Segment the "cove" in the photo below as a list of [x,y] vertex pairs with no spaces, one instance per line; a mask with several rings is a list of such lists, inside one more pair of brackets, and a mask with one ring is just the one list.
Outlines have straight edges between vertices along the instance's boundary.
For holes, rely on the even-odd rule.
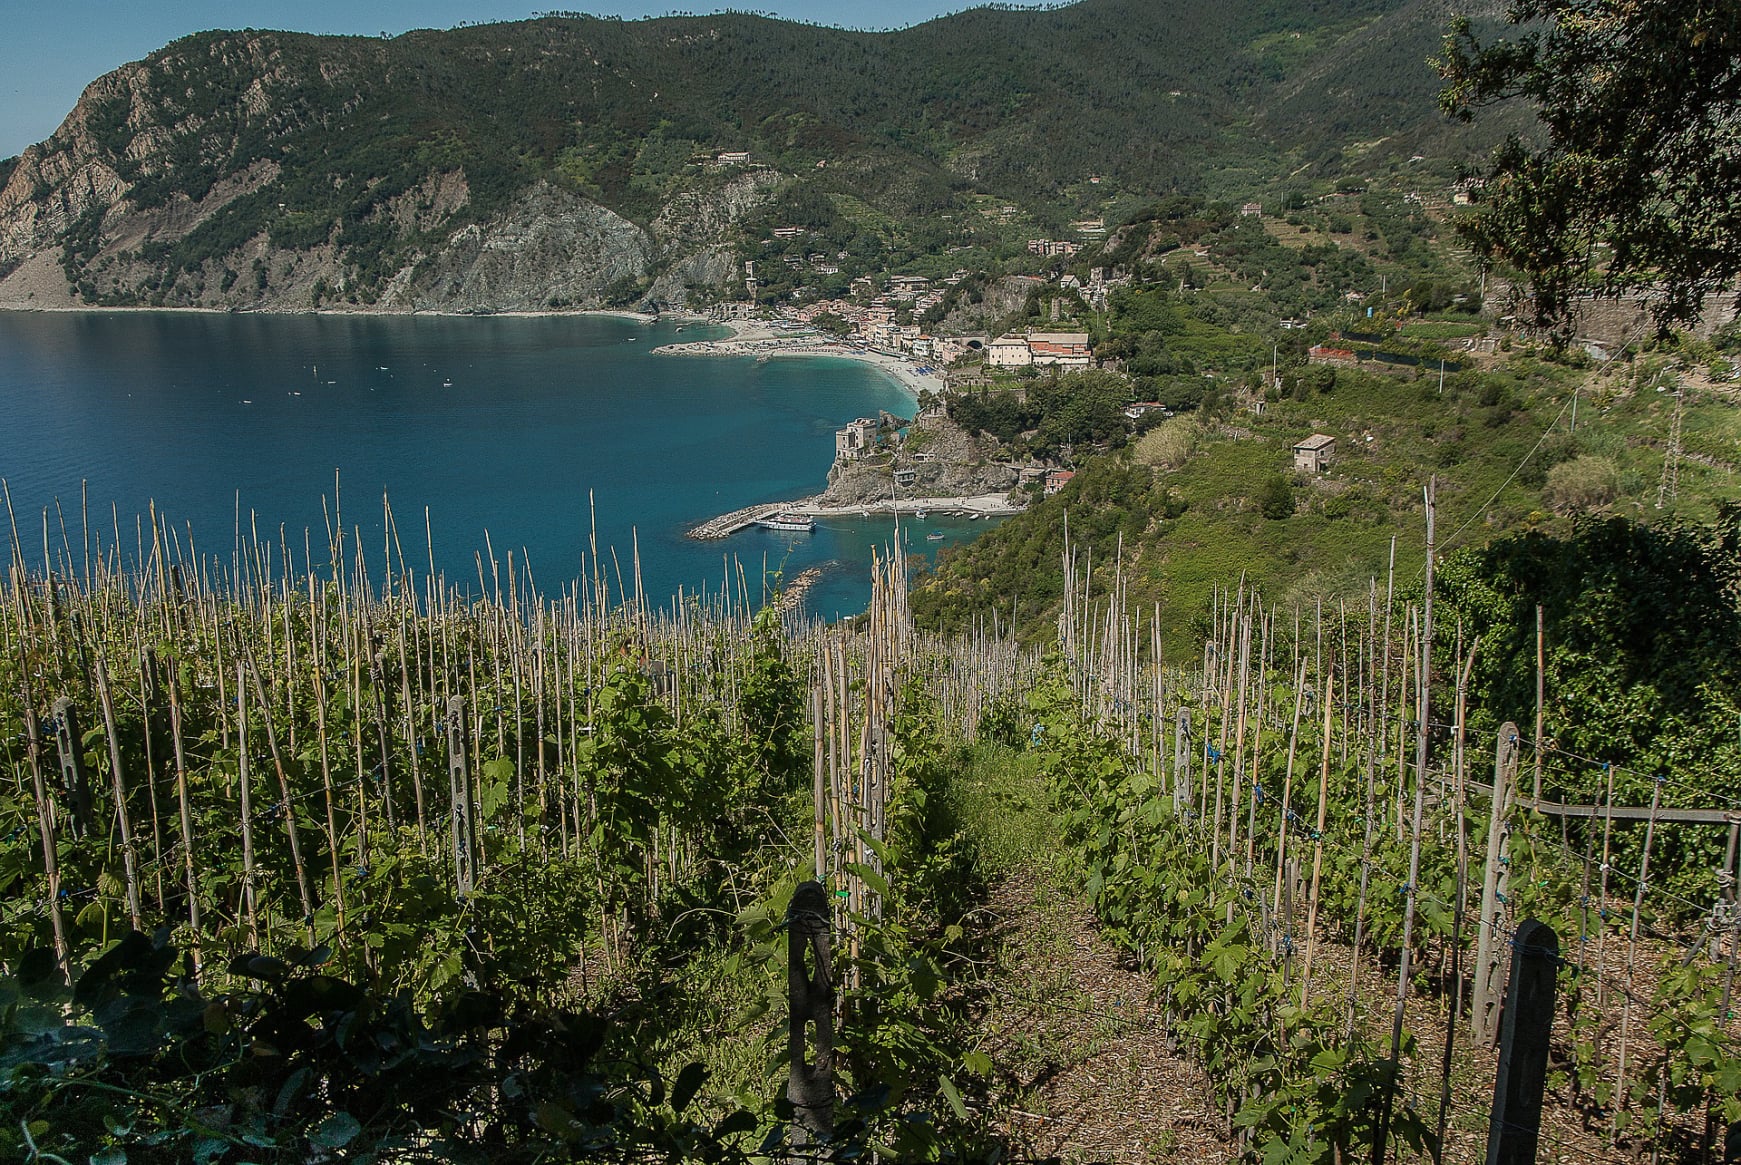
[[[106,545],[116,524],[130,559],[136,522],[153,503],[180,529],[191,528],[201,552],[229,555],[238,518],[276,543],[281,528],[300,558],[305,528],[321,560],[337,470],[344,525],[355,529],[378,577],[384,491],[391,499],[408,564],[423,568],[425,507],[438,569],[464,587],[486,545],[528,561],[546,593],[581,574],[595,536],[608,579],[614,550],[626,580],[636,544],[650,598],[719,587],[741,567],[754,592],[763,569],[823,570],[806,604],[826,619],[859,612],[868,600],[868,557],[894,533],[887,517],[823,523],[809,536],[751,530],[723,542],[693,542],[683,532],[714,513],[820,491],[833,456],[832,431],[855,416],[912,409],[903,388],[874,368],[841,359],[672,358],[649,355],[658,344],[724,335],[702,324],[592,316],[468,317],[94,312],[0,314],[0,468],[17,510],[27,554],[39,560],[44,509],[58,549],[61,519],[78,548],[81,487]],[[985,523],[934,523],[942,541],[913,532],[908,550],[923,554],[972,537]]]

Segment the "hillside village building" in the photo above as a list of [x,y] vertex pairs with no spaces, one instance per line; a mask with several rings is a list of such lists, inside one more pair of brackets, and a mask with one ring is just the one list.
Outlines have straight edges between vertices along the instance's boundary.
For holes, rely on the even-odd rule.
[[993,340],[985,346],[987,364],[991,367],[1011,368],[1034,365],[1067,368],[1088,368],[1093,360],[1088,345],[1088,333],[1030,332],[1024,336],[1006,335]]
[[1308,352],[1308,364],[1348,367],[1356,366],[1359,361],[1356,353],[1352,349],[1337,348],[1321,345],[1311,347]]
[[1036,333],[1028,333],[1027,340],[1031,362],[1036,365],[1044,365],[1068,368],[1088,368],[1092,362],[1088,345],[1089,337],[1087,333]]
[[986,361],[989,367],[1007,368],[1030,366],[1033,362],[1026,338],[1012,335],[1005,335],[992,340],[986,346]]
[[1325,434],[1314,434],[1293,445],[1294,466],[1297,471],[1311,473],[1322,473],[1328,468],[1334,451],[1335,438]]

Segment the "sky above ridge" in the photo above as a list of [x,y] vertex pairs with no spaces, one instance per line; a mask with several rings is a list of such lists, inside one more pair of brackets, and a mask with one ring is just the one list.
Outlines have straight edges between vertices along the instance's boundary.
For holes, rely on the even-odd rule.
[[678,11],[701,13],[731,7],[786,18],[843,26],[875,28],[902,27],[971,6],[978,0],[745,0],[727,4],[609,0],[359,0],[99,0],[0,0],[0,123],[0,158],[10,157],[54,132],[90,81],[179,37],[210,29],[265,28],[331,34],[396,34],[414,28],[448,28],[462,23],[523,19],[545,10],[584,11],[633,19]]

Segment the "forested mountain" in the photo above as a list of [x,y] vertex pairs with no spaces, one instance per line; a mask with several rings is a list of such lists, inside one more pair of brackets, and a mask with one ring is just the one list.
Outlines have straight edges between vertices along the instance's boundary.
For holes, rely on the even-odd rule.
[[[978,9],[889,34],[847,31],[736,14],[627,22],[570,15],[373,40],[250,31],[192,35],[94,82],[55,135],[0,168],[0,301],[77,297],[87,302],[301,306],[334,300],[397,306],[508,307],[670,297],[729,284],[743,217],[759,207],[855,221],[869,251],[929,229],[928,246],[981,243],[994,225],[977,201],[1013,205],[1035,225],[1059,224],[1164,191],[1250,196],[1294,182],[1381,171],[1422,153],[1443,171],[1479,146],[1436,114],[1430,57],[1450,11],[1443,0],[1231,0],[1089,0],[1052,11]],[[749,151],[746,165],[705,165],[723,151]]]

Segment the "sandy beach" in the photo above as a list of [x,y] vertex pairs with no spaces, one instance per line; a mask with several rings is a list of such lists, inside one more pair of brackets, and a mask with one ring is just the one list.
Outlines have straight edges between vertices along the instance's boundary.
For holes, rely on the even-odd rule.
[[748,355],[760,358],[811,357],[851,359],[877,367],[897,381],[916,404],[920,394],[925,391],[940,392],[946,387],[942,370],[918,364],[895,354],[866,350],[808,335],[796,336],[787,331],[771,327],[763,321],[730,321],[720,325],[732,329],[734,335],[726,340],[688,342],[663,345],[652,350],[655,354],[685,356],[717,356]]

